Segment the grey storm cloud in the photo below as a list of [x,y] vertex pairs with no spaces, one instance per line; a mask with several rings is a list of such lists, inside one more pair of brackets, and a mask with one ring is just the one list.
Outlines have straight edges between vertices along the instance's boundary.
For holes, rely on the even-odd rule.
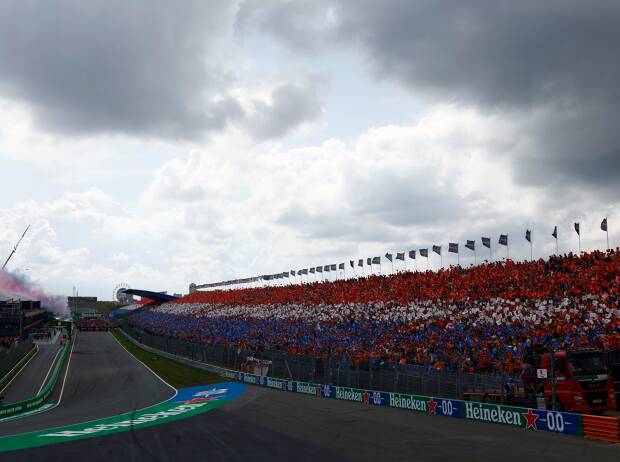
[[[115,133],[166,138],[192,139],[233,124],[244,125],[248,116],[237,99],[227,94],[236,77],[222,59],[226,38],[231,34],[237,4],[226,0],[168,2],[161,0],[140,0],[129,2],[118,0],[98,0],[78,3],[67,0],[35,1],[7,0],[0,3],[0,96],[26,103],[31,110],[35,123],[47,131],[71,135]],[[274,106],[263,108],[270,114],[260,114],[255,129],[260,137],[276,136],[289,130],[292,124],[316,116],[317,109],[308,100],[301,100],[304,106],[285,110],[286,102],[278,100],[285,89],[274,95]],[[298,103],[301,96],[293,91]]]
[[277,86],[272,92],[271,97],[272,101],[268,103],[258,100],[253,100],[254,116],[248,116],[246,125],[255,137],[261,139],[275,138],[285,134],[302,123],[317,119],[323,113],[313,86],[290,83]]
[[[426,100],[470,105],[505,116],[523,128],[523,138],[530,141],[527,152],[513,153],[514,177],[524,184],[560,185],[577,183],[605,189],[617,198],[619,192],[620,146],[616,128],[620,103],[620,61],[618,57],[620,38],[620,2],[613,0],[576,1],[556,0],[541,2],[530,0],[489,2],[483,1],[390,0],[379,2],[372,0],[344,1],[346,0],[307,2],[248,1],[237,15],[237,23],[246,24],[254,17],[254,26],[305,52],[322,49],[320,45],[355,47],[365,55],[371,71],[377,78],[395,81]],[[279,21],[285,15],[289,22]],[[532,116],[537,111],[545,116]]]

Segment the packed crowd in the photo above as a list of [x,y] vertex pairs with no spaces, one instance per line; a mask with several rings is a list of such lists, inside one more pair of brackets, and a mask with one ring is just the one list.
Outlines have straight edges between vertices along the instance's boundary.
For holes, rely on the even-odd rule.
[[556,349],[592,346],[606,349],[620,346],[620,249],[613,251],[551,257],[548,261],[491,263],[469,268],[454,267],[436,272],[407,272],[389,276],[374,276],[353,280],[274,287],[193,293],[174,302],[138,311],[131,316],[132,323],[150,332],[234,348],[267,349],[316,356],[331,356],[359,364],[380,360],[388,364],[415,364],[440,369],[454,370],[460,368],[472,372],[520,372],[525,350],[531,345],[552,344]]

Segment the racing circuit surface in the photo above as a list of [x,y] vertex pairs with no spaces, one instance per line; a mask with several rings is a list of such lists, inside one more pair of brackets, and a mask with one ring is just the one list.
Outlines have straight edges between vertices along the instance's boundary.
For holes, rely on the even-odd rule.
[[[519,461],[523,460],[568,461],[620,461],[620,446],[549,433],[530,431],[447,418],[433,417],[402,410],[362,405],[346,401],[328,400],[263,388],[249,386],[244,394],[231,403],[205,414],[171,423],[107,436],[0,454],[0,460],[23,461],[198,461],[250,460],[254,462],[303,460],[322,461],[364,460],[373,461],[396,460],[445,461],[460,460],[483,461]],[[126,412],[160,402],[174,393],[120,346],[109,333],[80,333],[77,338],[61,406],[45,413],[7,422],[0,422],[0,433],[5,435],[68,424]]]

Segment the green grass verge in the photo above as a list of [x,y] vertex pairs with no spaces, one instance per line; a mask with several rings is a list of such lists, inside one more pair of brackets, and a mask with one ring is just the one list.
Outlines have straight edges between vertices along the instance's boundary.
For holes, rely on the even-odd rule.
[[159,355],[147,351],[137,346],[125,337],[122,333],[116,329],[111,332],[119,342],[124,347],[132,354],[150,368],[159,376],[168,383],[176,388],[188,387],[223,382],[228,380],[224,378],[201,369],[195,368]]

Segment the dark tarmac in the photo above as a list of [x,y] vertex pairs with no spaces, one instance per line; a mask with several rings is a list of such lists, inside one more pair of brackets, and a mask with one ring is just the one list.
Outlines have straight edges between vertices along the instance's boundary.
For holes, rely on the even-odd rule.
[[[342,401],[328,400],[257,387],[248,386],[246,393],[233,402],[213,411],[173,423],[96,438],[0,454],[0,461],[42,461],[224,461],[414,461],[620,461],[620,446],[573,437],[424,415],[401,410],[368,406]],[[0,434],[10,434],[108,416],[160,402],[174,393],[118,345],[109,333],[81,333],[78,338],[61,407],[43,414],[0,424]]]
[[49,379],[51,375],[51,367],[59,355],[61,348],[59,344],[50,344],[48,345],[39,345],[38,350],[19,373],[1,393],[4,397],[4,404],[9,404],[34,397]]

